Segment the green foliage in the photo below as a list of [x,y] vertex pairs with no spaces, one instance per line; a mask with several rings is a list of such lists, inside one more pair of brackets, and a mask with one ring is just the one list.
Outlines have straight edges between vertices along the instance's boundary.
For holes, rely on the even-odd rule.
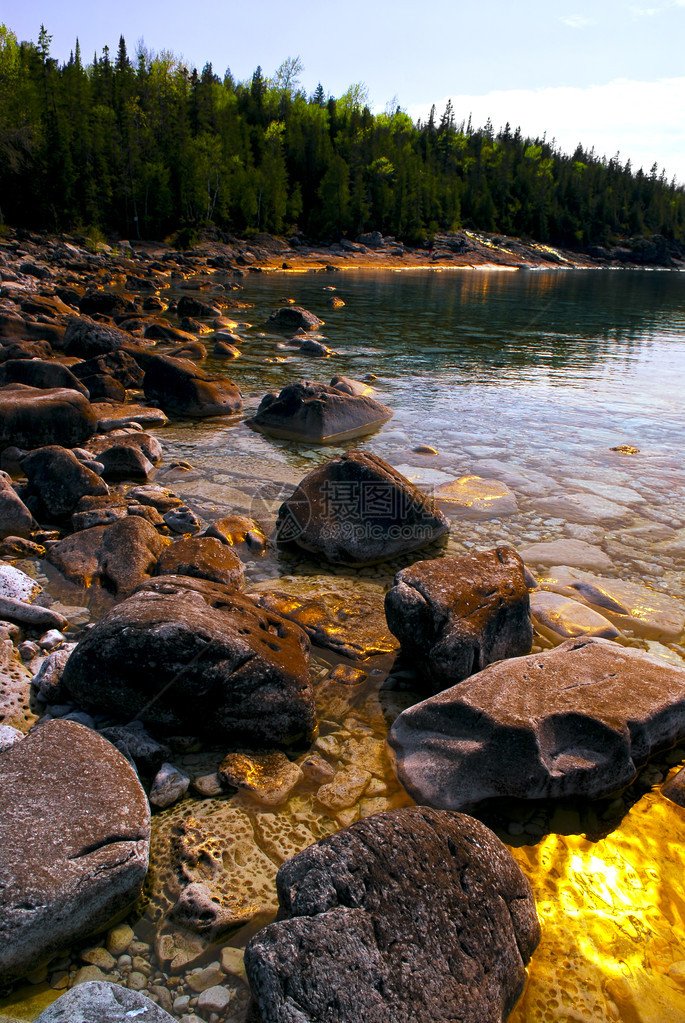
[[481,130],[459,121],[450,101],[439,118],[434,107],[426,124],[414,124],[393,97],[382,114],[371,115],[367,86],[356,82],[340,98],[328,97],[320,84],[310,98],[298,86],[303,67],[299,57],[288,57],[269,80],[259,67],[247,82],[236,82],[228,68],[221,79],[207,63],[199,73],[165,50],[155,54],[140,43],[132,59],[122,37],[113,60],[107,48],[84,66],[78,41],[70,61],[60,66],[50,55],[51,37],[42,25],[37,43],[19,42],[10,28],[0,24],[0,223],[62,231],[85,223],[93,246],[111,232],[124,237],[172,237],[176,246],[190,246],[207,223],[238,234],[299,229],[314,237],[331,239],[377,229],[412,244],[423,244],[434,234],[463,226],[506,233],[574,247],[654,234],[685,243],[685,192],[655,167],[646,173],[579,148],[568,156],[542,138],[529,139],[508,125],[497,134],[489,120]]

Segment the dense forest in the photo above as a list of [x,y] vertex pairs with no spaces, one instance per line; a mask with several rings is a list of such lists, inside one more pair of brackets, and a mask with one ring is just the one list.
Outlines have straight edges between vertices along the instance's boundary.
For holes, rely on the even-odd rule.
[[122,37],[114,58],[107,49],[84,64],[78,43],[67,64],[50,57],[50,36],[42,26],[37,43],[19,41],[9,29],[0,25],[0,223],[54,231],[102,231],[128,237],[163,237],[180,230],[188,234],[209,224],[241,236],[259,230],[280,234],[297,230],[317,239],[332,239],[376,229],[418,245],[435,233],[465,227],[504,233],[577,248],[613,243],[624,237],[661,235],[672,242],[685,243],[685,191],[655,166],[647,173],[580,148],[568,156],[545,138],[527,139],[508,125],[496,132],[489,122],[479,129],[458,119],[449,103],[444,111],[416,124],[400,109],[372,115],[363,85],[353,86],[339,98],[328,97],[320,84],[311,97],[299,88],[300,61],[288,58],[270,79],[258,67],[248,82],[236,82],[228,69],[221,78],[208,63],[199,74],[169,53],[152,54],[141,44],[132,58]]

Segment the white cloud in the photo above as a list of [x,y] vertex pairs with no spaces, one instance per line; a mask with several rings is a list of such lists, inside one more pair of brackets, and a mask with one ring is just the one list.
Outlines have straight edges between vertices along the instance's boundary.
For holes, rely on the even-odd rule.
[[561,18],[562,23],[569,27],[576,29],[581,29],[596,24],[595,20],[579,15],[573,15]]
[[[453,95],[435,104],[439,116],[450,97],[458,121],[472,116],[473,126],[483,126],[489,116],[496,129],[509,122],[513,130],[518,125],[525,136],[554,138],[561,151],[573,152],[579,141],[587,150],[594,146],[596,154],[610,157],[620,150],[622,163],[630,158],[634,171],[641,166],[647,172],[655,161],[667,174],[685,184],[685,76],[650,82],[622,79],[588,87],[553,87],[534,90],[497,90],[484,95]],[[407,113],[414,119],[427,120],[431,105],[407,107]]]

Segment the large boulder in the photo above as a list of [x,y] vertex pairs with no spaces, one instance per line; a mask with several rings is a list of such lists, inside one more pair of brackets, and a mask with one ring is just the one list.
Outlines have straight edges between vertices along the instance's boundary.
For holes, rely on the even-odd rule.
[[315,723],[314,702],[307,662],[308,641],[302,629],[274,614],[257,608],[246,598],[221,585],[183,575],[154,578],[113,609],[83,637],[67,662],[62,682],[78,702],[129,720],[134,717],[160,730],[224,740],[231,737],[245,743],[288,744],[311,734]]
[[255,415],[246,421],[248,425],[270,436],[324,444],[334,443],[371,433],[392,417],[392,410],[369,396],[348,394],[334,387],[309,381],[303,381],[281,389],[280,395],[268,394],[263,398]]
[[309,311],[297,305],[285,305],[273,311],[268,318],[269,325],[282,329],[291,330],[313,330],[323,325],[323,321]]
[[71,317],[68,323],[64,336],[64,351],[69,355],[76,356],[86,359],[91,359],[116,350],[133,342],[133,337],[129,334],[114,326],[93,320],[87,316]]
[[74,721],[54,720],[33,730],[30,735],[0,755],[0,985],[7,985],[48,960],[74,942],[107,925],[139,896],[148,866],[150,818],[146,796],[131,765],[108,741]]
[[552,650],[492,664],[479,674],[404,711],[395,721],[388,740],[396,758],[398,776],[409,793],[419,802],[448,809],[465,809],[493,797],[511,797],[531,800],[573,797],[602,798],[628,785],[651,754],[674,744],[685,736],[685,670],[633,648],[626,648],[606,639],[582,637],[568,640]]
[[51,444],[61,444],[68,447],[80,445],[97,430],[97,418],[87,398],[76,390],[64,388],[39,389],[22,384],[9,384],[0,388],[0,450],[10,445],[29,449]]
[[210,375],[187,359],[159,355],[151,359],[146,368],[143,384],[146,397],[158,402],[165,412],[198,418],[233,414],[242,408],[242,396],[236,385],[228,378]]
[[331,460],[309,473],[280,507],[277,525],[277,536],[280,543],[290,543],[334,562],[353,565],[378,562],[420,548],[449,531],[449,524],[444,515],[434,508],[429,498],[397,471],[376,455],[354,451]]
[[103,981],[90,981],[76,985],[62,995],[37,1017],[35,1023],[124,1023],[130,1023],[135,1019],[136,1023],[175,1023],[175,1018],[141,992]]
[[241,560],[233,550],[213,536],[180,538],[164,550],[158,560],[155,575],[182,575],[216,582],[235,590],[241,589],[244,581],[244,572]]
[[73,373],[79,380],[107,375],[112,377],[122,384],[124,388],[139,388],[142,384],[144,373],[141,367],[131,354],[120,348],[78,363],[71,367]]
[[472,555],[421,561],[399,572],[385,598],[386,617],[391,631],[400,642],[403,651],[415,665],[421,677],[436,692],[449,687],[478,672],[494,661],[530,653],[532,643],[532,628],[524,565],[519,555],[511,548],[500,547]]
[[0,367],[0,386],[10,383],[20,383],[40,389],[57,388],[66,388],[76,390],[88,398],[89,394],[86,387],[79,381],[71,370],[58,362],[38,359],[15,359],[5,361]]
[[79,461],[72,451],[57,445],[49,445],[32,451],[21,460],[22,471],[26,474],[32,490],[39,498],[41,506],[49,516],[57,518],[66,517],[72,513],[83,496],[88,495],[95,496],[108,494],[108,487],[99,475]]
[[473,1023],[504,1021],[521,993],[526,979],[525,967],[541,936],[531,887],[506,848],[487,827],[467,816],[417,807],[376,814],[310,846],[281,867],[276,880],[280,906],[279,920],[258,932],[247,945],[244,965],[264,1023],[414,1023],[421,1021]]

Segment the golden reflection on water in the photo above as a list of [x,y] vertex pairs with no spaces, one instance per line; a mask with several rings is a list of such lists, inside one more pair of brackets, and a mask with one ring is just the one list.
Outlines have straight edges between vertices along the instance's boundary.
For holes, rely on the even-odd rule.
[[536,845],[511,850],[532,885],[542,927],[542,939],[530,965],[527,989],[510,1017],[511,1023],[597,1023],[610,1020],[625,1023],[681,1023],[685,1018],[685,811],[656,792],[645,795],[630,811],[616,831],[595,843],[582,836],[549,834]]

